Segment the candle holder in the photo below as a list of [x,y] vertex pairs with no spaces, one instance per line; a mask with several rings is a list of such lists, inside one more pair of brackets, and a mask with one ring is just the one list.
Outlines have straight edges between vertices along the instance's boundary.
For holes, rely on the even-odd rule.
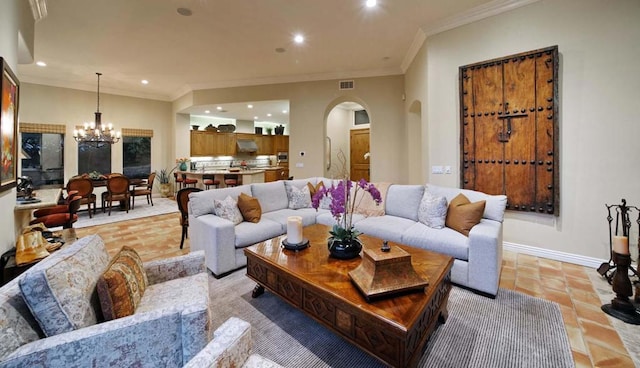
[[633,291],[631,281],[629,277],[628,272],[631,263],[631,259],[630,255],[620,254],[612,251],[612,261],[616,264],[612,279],[613,291],[617,294],[610,304],[604,304],[601,308],[604,312],[627,323],[636,325],[640,325],[640,312],[636,309],[636,305],[628,298],[633,295]]

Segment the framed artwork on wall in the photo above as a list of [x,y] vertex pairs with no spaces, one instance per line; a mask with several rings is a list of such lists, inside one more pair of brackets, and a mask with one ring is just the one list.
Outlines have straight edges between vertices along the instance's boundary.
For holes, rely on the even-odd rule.
[[9,67],[4,58],[0,58],[0,63],[2,74],[0,89],[0,192],[3,192],[16,186],[17,176],[17,133],[19,101],[19,81]]

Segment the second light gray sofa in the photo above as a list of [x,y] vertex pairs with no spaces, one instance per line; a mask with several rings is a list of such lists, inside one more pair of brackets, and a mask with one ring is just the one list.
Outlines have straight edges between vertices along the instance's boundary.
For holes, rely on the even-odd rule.
[[[406,185],[394,184],[389,186],[384,203],[384,215],[367,217],[355,213],[353,221],[355,227],[363,233],[384,239],[449,255],[455,258],[451,276],[452,282],[490,296],[495,295],[498,288],[502,257],[502,224],[506,202],[506,196],[492,196],[473,191],[427,185]],[[246,265],[243,249],[258,242],[286,233],[287,216],[302,216],[304,226],[319,223],[332,226],[335,222],[329,210],[309,208],[289,209],[288,189],[292,186],[301,188],[310,183],[314,186],[321,181],[328,186],[337,182],[329,178],[313,177],[312,178],[245,185],[237,187],[207,190],[190,194],[189,215],[191,251],[204,250],[207,266],[217,278]],[[431,228],[418,221],[418,209],[425,190],[429,190],[434,195],[446,197],[448,202],[461,192],[472,202],[486,200],[486,207],[481,222],[472,228],[468,237],[449,228],[437,229]],[[228,196],[236,199],[242,193],[258,198],[262,209],[262,218],[258,223],[244,222],[234,226],[232,222],[214,215],[214,199],[223,200]]]

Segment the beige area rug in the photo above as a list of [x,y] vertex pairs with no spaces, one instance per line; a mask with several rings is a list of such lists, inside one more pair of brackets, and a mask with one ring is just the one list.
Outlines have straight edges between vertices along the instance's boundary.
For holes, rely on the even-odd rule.
[[[636,367],[640,367],[640,325],[636,325],[628,324],[616,318],[607,315],[612,325],[619,335],[623,343]],[[611,286],[604,277],[600,276],[594,268],[593,272],[588,272],[588,276],[602,303],[603,304],[609,304],[615,296]]]
[[161,197],[154,197],[153,200],[154,205],[147,204],[145,197],[137,197],[136,204],[134,209],[129,211],[121,210],[116,206],[113,206],[110,217],[107,212],[103,213],[101,208],[97,208],[96,214],[91,219],[85,205],[81,206],[84,210],[78,213],[79,217],[77,222],[74,224],[74,228],[81,228],[112,223],[153,216],[171,213],[175,213],[179,212],[176,201],[175,200]]

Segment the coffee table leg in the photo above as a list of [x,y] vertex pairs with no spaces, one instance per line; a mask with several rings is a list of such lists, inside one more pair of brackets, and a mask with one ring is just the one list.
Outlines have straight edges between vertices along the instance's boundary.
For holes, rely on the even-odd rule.
[[438,321],[443,324],[445,323],[448,317],[448,308],[447,306],[448,300],[444,302],[440,312],[440,314],[438,318]]
[[258,284],[257,283],[253,290],[252,294],[252,298],[256,298],[263,294],[265,290],[265,289],[262,285]]

